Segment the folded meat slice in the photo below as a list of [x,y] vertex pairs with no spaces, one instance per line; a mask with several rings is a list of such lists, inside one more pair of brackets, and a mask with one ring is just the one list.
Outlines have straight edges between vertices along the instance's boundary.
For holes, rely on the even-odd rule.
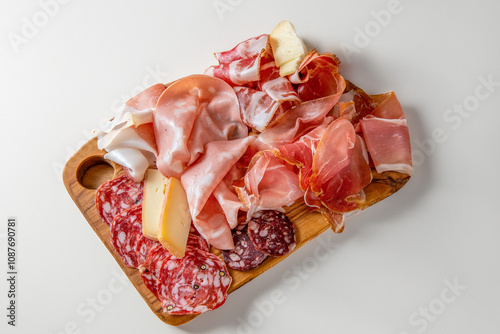
[[206,204],[193,222],[193,223],[198,231],[208,242],[208,243],[221,250],[234,249],[234,244],[231,230],[226,218],[225,214],[216,198],[212,195],[207,199]]
[[203,154],[206,144],[215,141],[222,141],[243,138],[248,135],[248,128],[241,122],[238,100],[234,91],[228,84],[219,79],[205,75],[192,75],[176,81],[164,91],[157,103],[154,114],[154,131],[159,152],[157,162],[158,168],[162,174],[168,177],[175,177],[180,178],[184,170],[191,165]]
[[[185,190],[188,199],[190,212],[193,219],[193,224],[208,242],[213,245],[219,245],[218,249],[227,249],[225,241],[231,239],[231,233],[228,220],[224,214],[225,224],[222,224],[220,217],[215,220],[216,224],[212,224],[211,217],[202,215],[212,209],[206,207],[214,203],[208,201],[211,197],[228,206],[223,206],[231,213],[230,203],[225,203],[224,200],[230,201],[235,199],[234,194],[226,192],[222,189],[216,190],[226,176],[244,153],[255,138],[254,136],[228,141],[218,141],[210,142],[206,145],[206,149],[201,158],[194,164],[186,169],[181,176],[181,182]],[[220,204],[217,204],[220,209],[216,209],[225,214]],[[209,225],[211,229],[211,233],[207,233]],[[234,220],[230,225],[234,225]],[[219,198],[214,197],[215,194]]]
[[338,67],[341,61],[334,55],[325,53],[320,55],[317,51],[313,50],[305,56],[298,70],[290,78],[291,83],[298,84],[297,90],[297,94],[302,101],[307,101],[338,94],[343,92],[345,87],[345,81],[338,71]]
[[256,146],[261,150],[272,149],[282,145],[296,141],[302,136],[317,127],[323,124],[329,124],[333,119],[327,115],[337,102],[340,94],[329,96],[322,98],[301,103],[298,105],[288,110],[280,117],[263,130],[259,135],[256,142]]
[[236,191],[233,186],[233,183],[243,177],[246,169],[244,169],[236,165],[234,165],[221,182],[217,186],[214,190],[213,195],[217,200],[220,206],[226,217],[228,223],[231,229],[234,229],[238,224],[238,215],[239,211],[245,209],[243,203],[239,199]]
[[330,124],[326,130],[317,147],[313,162],[313,169],[310,181],[311,189],[321,201],[325,207],[334,212],[348,212],[357,209],[363,201],[362,189],[371,182],[372,176],[365,145],[359,135],[356,135],[353,125],[347,119],[339,118]]
[[307,191],[310,187],[310,180],[312,173],[312,168],[314,155],[315,155],[317,146],[327,128],[326,124],[317,127],[313,130],[301,137],[298,141],[280,146],[273,150],[274,154],[288,163],[296,166],[299,170],[299,174],[300,186],[303,191]]
[[243,179],[234,185],[240,200],[245,205],[247,212],[247,218],[250,219],[257,211],[278,209],[291,204],[304,195],[304,192],[300,189],[299,178],[293,167],[282,159],[275,157],[272,151],[259,151],[253,158]]
[[387,119],[367,116],[360,121],[361,126],[368,150],[378,173],[389,171],[395,171],[405,173],[411,175],[413,170],[412,165],[409,131],[406,119]]
[[376,95],[372,95],[373,100],[376,105],[376,107],[371,113],[373,116],[386,119],[406,119],[402,108],[394,92],[390,92],[382,94]]
[[274,61],[269,61],[262,65],[260,69],[260,79],[258,83],[260,90],[267,93],[273,100],[282,103],[288,101],[293,104],[297,104],[300,100],[294,88],[289,79],[285,77],[281,77],[279,73],[279,69]]
[[104,155],[104,158],[115,162],[125,167],[126,172],[137,182],[141,181],[147,168],[155,164],[157,153],[157,147],[152,123],[153,119],[153,109],[160,96],[165,89],[164,84],[157,84],[148,88],[125,103],[117,112],[113,119],[102,124],[98,136],[98,148],[106,150],[108,153]]
[[244,123],[256,131],[260,132],[271,122],[293,106],[298,104],[300,100],[292,85],[288,79],[284,78],[279,75],[279,70],[274,61],[269,61],[260,67],[260,79],[258,82],[258,89],[242,86],[233,87],[240,103],[240,111]]
[[262,91],[243,86],[236,86],[234,89],[238,98],[242,120],[246,125],[257,131],[261,132],[271,120],[280,106],[278,102],[273,100],[268,94]]
[[269,48],[268,43],[269,35],[265,34],[256,37],[250,38],[240,43],[231,50],[217,53],[215,55],[220,65],[215,65],[208,68],[205,72],[205,74],[222,79],[232,86],[237,85],[244,85],[259,80],[259,74],[261,59],[261,55]]
[[388,93],[372,96],[374,102],[376,106],[370,115],[365,116],[360,120],[361,130],[368,149],[369,154],[378,173],[389,171],[394,171],[404,173],[411,175],[413,170],[411,155],[411,148],[408,125],[402,108],[393,91]]

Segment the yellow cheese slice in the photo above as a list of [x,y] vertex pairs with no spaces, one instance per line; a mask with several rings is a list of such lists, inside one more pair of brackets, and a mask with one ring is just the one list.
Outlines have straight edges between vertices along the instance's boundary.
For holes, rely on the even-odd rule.
[[148,169],[145,175],[144,192],[142,206],[142,229],[144,236],[157,241],[160,228],[160,222],[162,215],[163,205],[165,194],[169,184],[170,179],[164,176],[156,169]]
[[296,72],[302,62],[303,57],[298,57],[284,64],[279,67],[279,73],[282,77],[290,75]]
[[178,258],[184,257],[191,223],[191,216],[185,191],[181,183],[178,179],[172,177],[166,191],[163,204],[161,222],[161,227],[159,232],[158,239],[163,246],[172,254]]
[[[276,66],[280,67],[280,74],[282,76],[294,73],[297,69],[307,50],[301,38],[298,36],[292,23],[288,21],[282,21],[274,28],[270,35],[270,42],[275,60]],[[290,62],[292,63],[286,66],[282,72],[281,67],[285,65]]]

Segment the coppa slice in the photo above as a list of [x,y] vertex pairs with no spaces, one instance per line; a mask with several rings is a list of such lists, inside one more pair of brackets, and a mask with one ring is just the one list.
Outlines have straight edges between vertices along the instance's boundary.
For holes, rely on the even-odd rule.
[[257,248],[264,253],[271,256],[280,256],[285,255],[293,251],[296,245],[295,230],[293,223],[290,220],[284,213],[274,210],[265,210],[257,213],[250,221],[248,225],[248,233],[251,240]]
[[170,258],[163,261],[161,267],[157,285],[158,297],[161,302],[164,311],[172,315],[189,314],[197,314],[216,309],[221,306],[225,302],[232,279],[227,270],[225,263],[218,257],[210,253],[190,247],[187,247],[186,254],[183,259]]
[[139,204],[133,208],[123,211],[115,217],[111,225],[110,234],[111,241],[116,251],[121,257],[124,264],[130,267],[137,268],[138,264],[137,254],[135,248],[138,239],[141,234],[142,224],[142,205]]
[[241,230],[235,230],[233,233],[233,238],[235,246],[234,250],[228,250],[222,251],[224,261],[225,261],[228,267],[236,270],[245,271],[255,268],[261,264],[268,256],[255,247],[248,234],[247,227],[243,229]]
[[131,180],[125,174],[119,177],[104,183],[97,189],[95,197],[95,203],[97,212],[106,223],[110,225],[116,215],[125,210],[129,209],[138,204],[142,203],[143,193],[143,182],[138,183]]

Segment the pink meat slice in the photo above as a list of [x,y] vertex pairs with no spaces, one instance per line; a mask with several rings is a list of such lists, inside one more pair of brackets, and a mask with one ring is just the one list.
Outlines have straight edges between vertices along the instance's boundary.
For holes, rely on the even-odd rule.
[[157,245],[150,249],[143,264],[138,268],[140,272],[143,281],[145,285],[154,295],[158,297],[157,284],[159,273],[163,260],[171,257],[176,258],[160,244]]
[[125,210],[129,209],[138,204],[142,203],[144,182],[135,182],[125,175],[119,177],[104,183],[96,190],[95,201],[96,209],[101,218],[109,225],[110,225],[116,215]]
[[115,217],[110,228],[110,236],[111,242],[115,250],[121,257],[124,264],[133,268],[138,268],[138,260],[136,250],[135,250],[138,239],[142,234],[142,205],[140,204],[122,212]]
[[175,315],[188,314],[198,314],[213,310],[223,305],[227,298],[229,287],[232,281],[224,261],[212,254],[189,246],[183,259],[167,258],[162,262],[157,284],[158,297],[161,302],[163,310],[169,314]]

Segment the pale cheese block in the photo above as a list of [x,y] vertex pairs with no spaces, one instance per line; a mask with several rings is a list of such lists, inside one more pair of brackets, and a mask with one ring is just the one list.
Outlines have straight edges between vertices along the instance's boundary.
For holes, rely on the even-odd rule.
[[161,226],[158,237],[158,239],[163,246],[172,254],[178,258],[184,257],[191,224],[191,216],[186,194],[180,180],[172,177],[166,191],[164,199],[162,211]]
[[170,182],[170,179],[162,175],[158,169],[148,169],[145,175],[144,192],[142,206],[142,230],[144,235],[149,238],[157,241],[160,229],[161,219],[163,215],[163,205],[166,192]]
[[[283,76],[291,74],[297,70],[300,63],[307,51],[307,49],[302,40],[297,34],[293,25],[293,24],[288,21],[282,21],[274,28],[270,35],[270,42],[276,66],[280,67],[280,75]],[[285,66],[288,62],[293,62],[289,65]],[[285,67],[282,72],[281,67]]]
[[279,67],[279,73],[281,77],[287,76],[292,74],[296,72],[302,62],[303,57],[298,57],[293,60],[286,63]]

